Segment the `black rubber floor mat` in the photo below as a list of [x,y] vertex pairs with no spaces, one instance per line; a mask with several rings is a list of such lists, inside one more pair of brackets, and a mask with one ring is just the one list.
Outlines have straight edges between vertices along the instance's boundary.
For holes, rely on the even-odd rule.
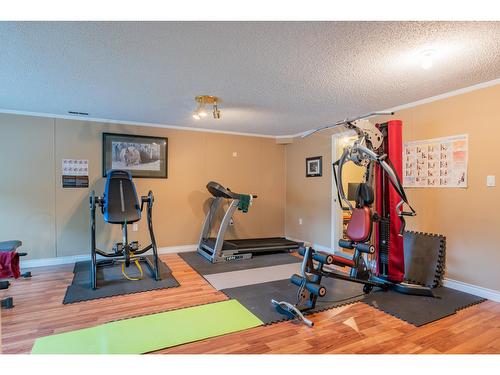
[[[271,298],[280,301],[285,301],[293,304],[296,302],[297,286],[293,285],[288,279],[269,282],[255,285],[251,285],[221,290],[229,297],[237,300],[261,320],[266,324],[270,324],[291,319],[283,315],[278,313],[271,303]],[[327,294],[324,298],[320,298],[315,309],[307,312],[309,314],[326,310],[355,302],[363,298],[362,285],[337,279],[323,279],[322,283],[327,289]]]
[[405,279],[406,281],[429,287],[436,287],[442,285],[442,280],[444,275],[446,240],[444,236],[440,235],[408,231],[404,235],[405,269]]
[[443,287],[433,288],[433,293],[440,298],[425,297],[408,295],[391,291],[375,291],[365,297],[362,301],[363,302],[380,310],[416,326],[420,326],[440,319],[453,314],[457,311],[475,304],[485,301],[484,298],[452,289]]
[[288,253],[280,253],[270,254],[254,255],[251,259],[245,260],[231,261],[213,264],[201,255],[196,252],[183,252],[177,254],[201,275],[206,275],[257,268],[273,266],[301,262],[301,258],[296,257]]
[[[135,281],[126,280],[122,274],[120,264],[99,268],[97,276],[98,289],[94,290],[91,288],[89,279],[90,267],[90,261],[84,261],[75,263],[74,272],[74,277],[72,283],[67,289],[63,302],[65,304],[127,294],[174,287],[180,286],[173,276],[169,267],[164,263],[160,261],[159,266],[161,280],[157,281],[150,277],[150,272],[146,265],[142,265],[144,276],[141,280]],[[137,276],[138,271],[133,264],[127,271],[127,274],[131,276]]]

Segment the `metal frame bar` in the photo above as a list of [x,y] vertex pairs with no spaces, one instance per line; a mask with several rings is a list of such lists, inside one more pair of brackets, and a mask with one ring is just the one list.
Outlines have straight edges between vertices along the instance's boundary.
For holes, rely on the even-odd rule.
[[314,129],[302,133],[301,138],[304,138],[311,135],[316,133],[317,132],[329,129],[331,129],[351,123],[355,121],[364,119],[375,116],[389,115],[393,115],[395,113],[393,112],[373,112],[371,113],[351,118],[347,118],[343,120],[337,121],[336,123],[329,125],[324,126]]

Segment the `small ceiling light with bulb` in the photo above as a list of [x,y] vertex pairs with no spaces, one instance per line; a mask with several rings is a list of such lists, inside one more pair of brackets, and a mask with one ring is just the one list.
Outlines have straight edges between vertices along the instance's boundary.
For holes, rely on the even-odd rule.
[[195,97],[195,101],[199,104],[193,114],[193,118],[196,120],[200,120],[202,118],[207,116],[208,114],[206,107],[212,107],[212,114],[215,119],[220,119],[221,116],[220,111],[218,108],[218,103],[222,102],[219,97],[209,95],[201,95]]

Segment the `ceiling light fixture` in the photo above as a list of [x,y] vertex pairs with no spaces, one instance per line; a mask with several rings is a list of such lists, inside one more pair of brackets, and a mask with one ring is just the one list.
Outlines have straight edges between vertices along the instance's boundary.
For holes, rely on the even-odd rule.
[[430,69],[433,65],[433,59],[435,55],[435,50],[426,50],[419,53],[420,64],[422,68],[426,70]]
[[220,98],[215,96],[207,95],[202,95],[197,97],[196,95],[195,100],[198,104],[197,109],[194,111],[193,116],[194,119],[198,120],[208,115],[206,108],[208,106],[212,106],[212,111],[214,119],[220,119],[221,116],[220,111],[218,108],[218,103],[220,103]]

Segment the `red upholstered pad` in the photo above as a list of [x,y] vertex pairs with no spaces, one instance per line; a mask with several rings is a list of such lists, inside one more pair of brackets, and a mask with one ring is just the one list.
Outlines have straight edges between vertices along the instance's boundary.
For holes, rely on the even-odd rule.
[[350,267],[354,267],[355,265],[355,263],[353,259],[348,259],[342,256],[332,255],[330,256],[333,258],[333,262],[337,264],[338,265],[346,266]]
[[349,221],[346,233],[348,237],[352,240],[356,242],[364,242],[368,240],[371,234],[371,211],[367,206],[360,208],[355,208],[353,209],[350,221]]

